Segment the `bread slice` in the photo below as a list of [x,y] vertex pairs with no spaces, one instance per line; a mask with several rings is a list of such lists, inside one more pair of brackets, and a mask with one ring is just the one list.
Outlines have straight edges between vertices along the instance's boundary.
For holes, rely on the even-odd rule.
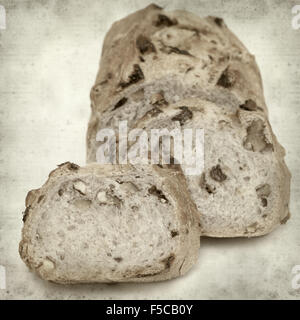
[[140,84],[173,75],[179,75],[187,85],[214,89],[217,87],[226,91],[231,91],[242,101],[251,98],[265,108],[261,77],[254,57],[227,27],[221,18],[213,17],[201,18],[191,13],[183,11],[166,12],[156,5],[150,5],[144,9],[136,12],[114,23],[108,32],[104,40],[99,70],[96,79],[95,84],[91,91],[92,105],[93,112],[101,112],[106,109],[114,98],[122,98],[126,96],[126,91],[134,89]]
[[107,128],[118,130],[120,121],[127,121],[128,128],[131,129],[135,127],[138,121],[146,115],[153,112],[154,108],[161,108],[187,98],[199,98],[223,104],[229,107],[233,107],[243,103],[238,100],[235,96],[228,91],[211,91],[184,83],[179,76],[172,75],[144,84],[140,84],[133,90],[127,93],[126,97],[117,102],[112,98],[111,104],[97,116],[97,113],[93,113],[89,123],[87,135],[87,163],[96,162],[96,150],[102,143],[96,141],[96,137],[97,133],[100,129]]
[[197,260],[200,242],[199,235],[199,224],[195,206],[185,188],[186,183],[181,171],[175,168],[163,169],[157,166],[127,166],[91,164],[83,168],[68,162],[61,165],[49,175],[47,182],[39,189],[29,193],[26,200],[26,210],[23,218],[24,224],[19,252],[24,262],[43,279],[59,283],[124,282],[144,282],[166,280],[186,273]]
[[[137,127],[147,130],[149,139],[151,129],[161,129],[166,128],[170,131],[175,128],[182,130],[187,128],[204,129],[204,170],[201,175],[186,175],[188,187],[201,215],[199,215],[202,227],[201,234],[214,237],[249,237],[263,235],[270,232],[281,223],[285,223],[289,215],[289,202],[290,174],[284,162],[284,150],[278,143],[264,112],[243,105],[238,108],[224,106],[196,98],[189,98],[172,105],[161,107],[156,112],[148,113],[138,122]],[[183,163],[182,167],[184,172],[190,166]],[[192,151],[195,155],[195,144]]]

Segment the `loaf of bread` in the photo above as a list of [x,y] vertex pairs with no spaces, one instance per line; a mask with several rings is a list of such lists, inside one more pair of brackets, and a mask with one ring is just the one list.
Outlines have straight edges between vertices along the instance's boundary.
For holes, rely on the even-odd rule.
[[81,168],[69,162],[61,165],[49,175],[47,182],[39,189],[29,192],[26,201],[26,208],[23,219],[24,225],[19,251],[24,262],[43,279],[59,283],[124,282],[142,282],[166,280],[186,273],[197,260],[200,242],[199,231],[199,224],[194,203],[192,202],[185,186],[186,182],[180,170],[174,167],[162,169],[158,166],[146,166],[90,165]]
[[[139,127],[148,130],[152,128],[202,128],[205,133],[205,156],[204,171],[201,175],[187,177],[190,192],[199,210],[203,234],[208,236],[223,237],[257,236],[268,233],[281,223],[285,222],[289,215],[289,200],[290,174],[284,162],[285,152],[273,133],[268,118],[268,111],[265,103],[261,78],[255,59],[227,27],[222,19],[214,17],[200,18],[186,11],[165,12],[154,4],[114,23],[105,38],[99,70],[95,84],[91,91],[91,103],[92,111],[87,134],[87,162],[95,162],[97,149],[101,143],[96,141],[96,133],[103,128],[111,128],[118,130],[119,121],[127,120],[129,129]],[[175,123],[181,116],[185,120]]]
[[[201,235],[219,237],[248,237],[266,234],[289,218],[290,174],[284,162],[285,151],[276,138],[268,120],[268,112],[264,98],[261,77],[255,59],[227,27],[221,18],[209,17],[202,19],[186,11],[165,12],[157,5],[151,5],[113,24],[105,39],[98,75],[91,91],[91,104],[92,110],[87,133],[87,167],[80,167],[67,161],[49,174],[49,178],[43,186],[28,193],[23,217],[24,225],[19,250],[21,257],[28,267],[44,279],[58,283],[127,282],[145,282],[166,280],[186,273],[197,261]],[[172,163],[152,165],[107,165],[96,163],[96,154],[101,142],[95,141],[99,129],[109,128],[117,130],[121,120],[126,120],[129,128],[143,129],[150,134],[150,129],[204,129],[204,171],[197,175],[187,175],[187,163],[176,164],[176,154],[173,148],[171,153]],[[128,145],[134,148],[138,140]]]

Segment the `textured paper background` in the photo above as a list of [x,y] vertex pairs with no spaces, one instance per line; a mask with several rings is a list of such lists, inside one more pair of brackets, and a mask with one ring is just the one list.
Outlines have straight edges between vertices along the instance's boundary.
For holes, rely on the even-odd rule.
[[85,299],[157,299],[161,298],[180,299],[227,299],[246,298],[259,299],[300,298],[300,290],[294,290],[291,285],[293,265],[300,265],[300,191],[299,187],[300,121],[299,101],[300,95],[300,31],[291,28],[292,7],[300,1],[260,0],[249,1],[215,0],[156,1],[168,10],[185,9],[202,16],[213,15],[224,17],[226,23],[255,55],[262,72],[266,98],[274,131],[287,151],[286,161],[292,173],[291,220],[268,236],[255,239],[203,239],[199,261],[192,271],[182,278],[163,283],[152,284],[92,285],[62,286],[44,282],[28,271],[18,255],[18,246],[21,231],[25,197],[28,190],[42,186],[49,172],[59,163],[70,160],[81,165],[85,163],[85,133],[89,116],[89,91],[95,79],[104,35],[113,22],[151,3],[144,0],[135,1],[83,0],[79,1],[39,0],[0,0],[7,13],[7,30],[0,30],[0,181],[0,264],[6,268],[7,290],[0,290],[0,299]]

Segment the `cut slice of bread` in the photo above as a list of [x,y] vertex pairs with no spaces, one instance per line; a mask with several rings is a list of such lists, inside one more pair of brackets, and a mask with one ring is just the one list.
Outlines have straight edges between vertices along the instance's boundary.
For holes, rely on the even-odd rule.
[[126,282],[142,282],[166,280],[186,273],[197,260],[200,242],[199,231],[199,223],[194,203],[191,201],[182,172],[176,168],[162,169],[157,166],[125,166],[92,164],[82,168],[72,163],[64,163],[51,173],[47,182],[39,189],[29,193],[26,200],[27,207],[23,218],[24,224],[20,246],[20,255],[29,268],[37,273],[41,278],[59,283]]
[[93,112],[100,112],[107,108],[112,98],[126,96],[126,91],[135,87],[139,84],[144,83],[172,75],[179,75],[186,83],[200,87],[211,88],[217,87],[232,92],[241,100],[252,99],[265,108],[261,77],[254,57],[228,28],[221,18],[213,17],[201,18],[189,12],[183,11],[166,12],[154,5],[150,5],[144,9],[136,12],[114,23],[106,35],[103,45],[99,71],[96,78],[95,84],[91,91]]
[[[264,113],[258,110],[253,110],[242,105],[239,109],[213,103],[195,98],[191,98],[159,109],[161,111],[149,113],[138,122],[137,127],[147,130],[149,139],[151,129],[171,129],[178,128],[182,130],[187,128],[204,129],[204,172],[200,175],[186,175],[188,187],[199,211],[202,229],[202,235],[217,237],[249,237],[262,235],[270,232],[281,223],[285,222],[289,214],[289,200],[290,174],[284,162],[284,150],[278,143],[272,131],[269,123]],[[190,166],[182,164],[183,172]],[[195,144],[193,151],[195,155]],[[176,158],[174,152],[172,156]]]
[[[93,113],[89,123],[87,134],[87,163],[96,162],[96,149],[100,146],[101,142],[96,141],[97,132],[101,129],[106,128],[117,130],[120,122],[126,120],[129,129],[135,127],[138,121],[146,115],[153,112],[153,110],[157,110],[187,98],[198,98],[222,104],[231,108],[233,108],[245,103],[245,101],[240,102],[230,91],[217,88],[211,90],[204,87],[191,86],[183,82],[178,75],[172,75],[144,84],[139,84],[127,91],[127,96],[116,102],[113,97],[109,106],[99,114]],[[262,110],[262,107],[258,106],[256,107]]]

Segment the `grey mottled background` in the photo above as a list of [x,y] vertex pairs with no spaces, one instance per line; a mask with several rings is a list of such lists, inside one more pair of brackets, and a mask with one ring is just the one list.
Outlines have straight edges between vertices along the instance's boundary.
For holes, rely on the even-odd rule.
[[300,119],[299,101],[300,95],[300,30],[293,30],[291,26],[292,13],[291,8],[300,1],[262,0],[247,1],[215,0],[155,1],[167,9],[186,9],[201,16],[214,15],[223,17],[228,25],[255,55],[262,72],[266,99],[270,113],[270,120],[276,135],[287,151],[286,161],[292,173],[291,220],[268,236],[255,239],[203,239],[199,262],[192,271],[182,278],[163,283],[152,284],[92,285],[61,286],[44,282],[28,271],[18,255],[18,246],[22,224],[21,218],[27,191],[44,183],[49,172],[58,164],[67,160],[83,165],[85,161],[85,133],[89,116],[89,91],[95,79],[104,35],[113,22],[151,3],[144,0],[119,1],[99,0],[64,1],[54,0],[0,0],[0,4],[5,6],[7,13],[7,30],[0,30],[0,255],[0,265],[5,266],[7,274],[7,289],[0,291],[0,299],[88,299],[158,299],[162,298],[177,299],[238,299],[277,299],[281,298],[300,299],[300,291],[292,288],[292,267],[300,262],[300,191],[299,187]]

